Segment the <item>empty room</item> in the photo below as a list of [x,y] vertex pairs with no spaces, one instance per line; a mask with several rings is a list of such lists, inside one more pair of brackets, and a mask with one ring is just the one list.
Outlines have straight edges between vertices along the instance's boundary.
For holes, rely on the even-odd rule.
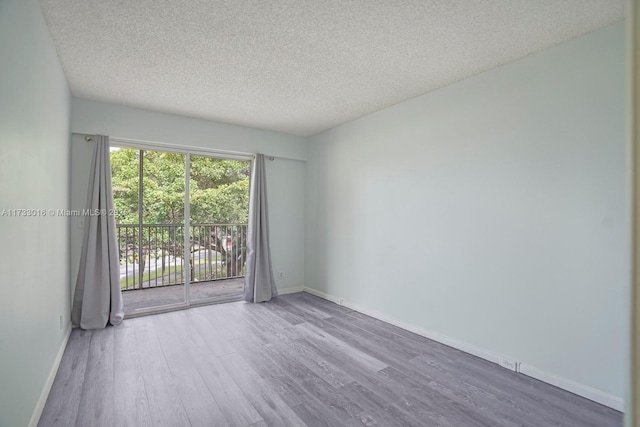
[[491,426],[640,427],[640,299],[637,262],[640,245],[639,198],[640,7],[632,0],[483,0],[473,1],[297,0],[233,1],[213,0],[0,0],[0,423],[0,427],[47,426]]

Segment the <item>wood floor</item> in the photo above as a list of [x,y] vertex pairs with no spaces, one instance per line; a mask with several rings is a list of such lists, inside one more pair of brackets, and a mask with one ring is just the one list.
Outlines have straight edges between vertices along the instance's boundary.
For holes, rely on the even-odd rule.
[[230,303],[126,320],[120,327],[95,331],[73,331],[39,425],[44,426],[360,426],[557,426],[602,427],[622,425],[622,415],[618,412],[559,389],[305,293],[282,296],[263,304]]

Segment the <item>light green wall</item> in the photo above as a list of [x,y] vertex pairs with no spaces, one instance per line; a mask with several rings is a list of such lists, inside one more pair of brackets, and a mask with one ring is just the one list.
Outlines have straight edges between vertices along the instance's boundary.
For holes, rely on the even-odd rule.
[[72,102],[72,118],[71,126],[72,132],[93,134],[97,133],[109,136],[201,148],[252,153],[260,153],[305,161],[307,151],[304,138],[286,134],[206,120],[107,103],[74,98]]
[[307,248],[305,285],[383,315],[492,353],[513,358],[536,370],[621,402],[625,381],[629,270],[629,229],[625,143],[625,71],[624,26],[619,23],[311,137],[307,166]]
[[[70,96],[67,84],[38,4],[31,0],[0,0],[0,209],[63,209],[68,207],[69,193],[69,126]],[[67,218],[48,215],[44,217],[14,217],[0,216],[0,357],[0,426],[14,427],[27,425],[32,417],[69,325],[70,300],[69,283],[69,228]],[[63,325],[60,329],[59,316],[63,316]]]

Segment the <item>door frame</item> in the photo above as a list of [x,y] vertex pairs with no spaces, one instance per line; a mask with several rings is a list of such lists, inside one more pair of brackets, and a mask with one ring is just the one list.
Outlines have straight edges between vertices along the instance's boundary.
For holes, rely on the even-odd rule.
[[630,169],[630,189],[632,231],[630,301],[630,323],[629,380],[625,412],[625,427],[640,427],[640,0],[627,0],[627,11],[628,76],[627,85],[629,89],[628,103],[629,157],[628,165]]
[[[236,152],[162,143],[113,137],[109,139],[110,147],[114,147],[150,151],[170,152],[184,155],[185,167],[184,181],[185,186],[184,205],[184,251],[183,256],[186,268],[183,269],[185,283],[184,292],[184,302],[174,303],[139,309],[132,313],[125,313],[125,318],[130,318],[147,315],[175,311],[195,306],[229,302],[236,300],[226,298],[218,300],[199,300],[194,303],[190,300],[190,287],[191,281],[189,264],[191,255],[190,250],[190,237],[189,233],[190,221],[190,156],[194,155],[229,160],[246,161],[250,162],[250,171],[253,169],[255,155],[248,153]],[[141,198],[142,187],[139,186],[139,201]],[[141,171],[143,160],[139,166]]]

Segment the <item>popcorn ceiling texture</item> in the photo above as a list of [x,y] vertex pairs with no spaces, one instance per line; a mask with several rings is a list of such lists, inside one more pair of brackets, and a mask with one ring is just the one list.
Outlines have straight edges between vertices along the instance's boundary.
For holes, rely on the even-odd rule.
[[39,0],[74,97],[78,97],[305,136],[310,135],[465,78],[622,19],[625,0],[296,0]]

